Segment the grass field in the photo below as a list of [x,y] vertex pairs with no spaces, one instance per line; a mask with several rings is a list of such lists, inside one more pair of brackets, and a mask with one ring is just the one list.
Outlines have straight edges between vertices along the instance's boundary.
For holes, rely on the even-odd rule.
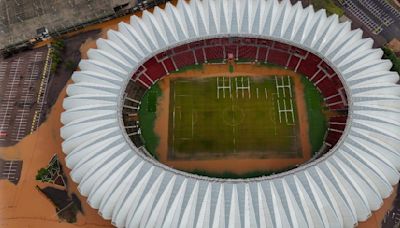
[[[209,159],[213,157],[240,156],[266,158],[293,158],[302,155],[298,134],[297,118],[292,78],[286,76],[258,77],[244,77],[200,77],[172,79],[170,83],[169,134],[169,157],[173,159]],[[280,86],[279,95],[276,88]]]
[[159,141],[159,137],[154,133],[154,126],[156,117],[157,103],[158,98],[162,95],[161,89],[158,84],[155,84],[147,91],[141,101],[139,112],[139,120],[141,132],[142,139],[144,142],[146,148],[150,154],[157,158],[156,149],[158,145]]
[[311,147],[312,153],[314,154],[319,151],[323,143],[323,139],[328,126],[325,114],[322,111],[326,108],[323,104],[323,98],[319,91],[316,88],[305,76],[301,77],[301,81],[304,86],[304,95],[306,103],[307,108],[307,112],[309,123],[309,136]]
[[[142,99],[139,112],[141,135],[147,150],[159,161],[177,169],[205,176],[229,178],[243,178],[269,175],[293,168],[306,161],[320,149],[323,143],[323,138],[327,129],[326,110],[321,93],[305,77],[275,65],[265,64],[228,64],[195,65],[183,69],[159,81],[148,90]],[[289,105],[292,100],[293,106]]]

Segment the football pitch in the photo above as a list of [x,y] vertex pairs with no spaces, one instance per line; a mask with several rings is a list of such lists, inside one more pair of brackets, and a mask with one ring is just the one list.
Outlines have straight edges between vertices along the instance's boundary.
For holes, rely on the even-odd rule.
[[302,157],[299,129],[293,82],[290,76],[259,76],[255,77],[245,76],[221,76],[219,77],[203,77],[175,78],[170,81],[168,134],[168,159],[210,159],[231,157],[240,158],[291,158]]

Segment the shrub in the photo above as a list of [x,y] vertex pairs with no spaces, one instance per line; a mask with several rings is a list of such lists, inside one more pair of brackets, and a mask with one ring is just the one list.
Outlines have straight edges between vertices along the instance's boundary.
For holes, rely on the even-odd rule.
[[383,47],[382,49],[384,53],[383,56],[384,59],[387,59],[391,61],[393,65],[391,69],[393,71],[395,71],[399,73],[400,75],[400,58],[398,58],[394,52],[389,48],[387,47]]
[[70,71],[74,71],[75,70],[77,66],[74,62],[75,61],[69,60],[67,62],[66,60],[65,67],[66,69]]
[[38,170],[38,172],[36,176],[36,180],[42,180],[43,178],[44,177],[49,174],[49,171],[47,169],[43,168],[42,168]]

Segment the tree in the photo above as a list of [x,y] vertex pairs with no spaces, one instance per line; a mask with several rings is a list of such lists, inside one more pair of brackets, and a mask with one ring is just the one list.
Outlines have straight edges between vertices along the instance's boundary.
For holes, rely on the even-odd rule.
[[400,75],[400,58],[398,58],[394,52],[389,48],[387,47],[383,47],[382,49],[384,53],[383,56],[384,59],[387,59],[391,61],[393,65],[391,69],[393,71],[395,71],[399,73]]
[[74,71],[75,70],[77,66],[74,62],[75,61],[69,60],[67,62],[66,60],[65,67],[66,69],[72,71]]
[[49,171],[47,169],[43,168],[42,168],[40,169],[39,169],[37,174],[36,176],[36,180],[42,180],[45,176],[49,174]]

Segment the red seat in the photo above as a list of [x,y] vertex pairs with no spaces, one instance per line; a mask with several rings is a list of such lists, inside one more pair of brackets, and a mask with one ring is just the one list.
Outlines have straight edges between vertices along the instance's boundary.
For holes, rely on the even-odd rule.
[[192,51],[188,51],[186,52],[180,53],[173,56],[173,59],[178,69],[182,68],[182,67],[195,64],[195,59],[194,55]]
[[263,47],[259,47],[258,55],[257,55],[256,59],[261,62],[265,62],[266,61],[266,57],[268,50],[268,48]]
[[272,43],[274,43],[270,40],[260,39],[256,39],[256,44],[260,45],[261,46],[268,47],[272,47]]
[[300,58],[292,54],[292,56],[291,56],[288,64],[287,67],[292,70],[296,70],[295,69],[300,60]]
[[167,54],[167,52],[162,52],[158,54],[154,57],[157,59],[158,63],[159,62],[169,57]]
[[341,110],[346,109],[346,108],[345,104],[341,103],[339,103],[335,104],[329,105],[329,108],[333,110]]
[[138,79],[139,82],[146,87],[149,87],[154,83],[143,74],[141,74]]
[[342,134],[342,133],[334,131],[328,130],[328,133],[326,138],[325,141],[326,142],[333,146],[338,142]]
[[253,60],[256,59],[257,52],[257,48],[254,46],[240,46],[239,49],[238,58],[241,59],[249,59]]
[[147,68],[146,74],[154,81],[155,81],[161,78],[167,74],[162,64],[161,63],[157,63],[152,65]]
[[289,57],[289,53],[274,49],[270,49],[269,54],[268,52],[267,60],[268,62],[276,64],[282,66],[286,66]]
[[155,81],[166,75],[166,72],[162,64],[157,61],[155,57],[154,57],[150,59],[143,65],[146,69],[146,74],[154,81]]
[[300,72],[310,78],[311,77],[319,70],[318,65],[320,63],[321,59],[317,56],[311,53],[309,53],[306,59],[303,60],[302,59],[297,71]]
[[326,77],[324,78],[318,82],[317,86],[321,92],[324,97],[329,97],[333,95],[338,93],[338,91],[335,85],[330,81],[328,77]]
[[340,131],[344,131],[344,130],[346,126],[345,124],[340,124],[330,123],[329,128],[330,128]]
[[329,106],[329,104],[333,104],[338,102],[342,102],[342,96],[341,98],[340,94],[337,94],[333,96],[328,99],[326,99],[326,102]]
[[306,58],[308,52],[305,50],[303,50],[299,48],[292,46],[291,45],[290,53],[291,53],[296,56],[303,59]]
[[228,54],[231,53],[235,56],[235,58],[239,57],[237,55],[238,51],[237,49],[237,45],[227,45],[226,47],[225,45],[225,50],[226,56],[226,58]]
[[167,59],[166,58],[163,62],[168,72],[172,72],[176,70],[174,64],[173,65],[173,60],[170,58]]
[[190,48],[188,44],[185,44],[174,48],[173,51],[175,54],[178,53],[184,52],[188,50],[190,50]]
[[205,41],[203,40],[199,40],[201,41],[196,41],[189,44],[189,48],[192,49],[197,49],[201,48],[205,45]]
[[222,46],[217,46],[213,47],[205,47],[204,49],[206,56],[207,61],[217,59],[224,59],[224,55],[223,48]]
[[206,45],[211,46],[217,45],[221,44],[221,42],[220,38],[211,38],[213,39],[209,39],[205,40]]
[[272,48],[283,51],[284,52],[289,52],[289,51],[291,47],[290,45],[275,41],[274,43],[274,47]]
[[194,52],[197,63],[199,63],[200,64],[205,62],[205,58],[203,48],[198,48],[197,50],[196,48]]
[[323,62],[320,64],[320,68],[322,68],[327,74],[328,75],[333,75],[335,72],[334,71],[327,63]]
[[314,84],[318,83],[318,81],[320,81],[323,77],[324,79],[325,75],[324,72],[320,71],[319,72],[313,75],[307,76]]
[[347,116],[333,116],[335,117],[331,117],[329,121],[333,123],[341,123],[345,124],[347,120]]
[[338,76],[339,75],[333,74],[335,75],[331,75],[330,78],[332,82],[336,85],[337,85],[338,88],[341,88],[342,87],[342,83]]

